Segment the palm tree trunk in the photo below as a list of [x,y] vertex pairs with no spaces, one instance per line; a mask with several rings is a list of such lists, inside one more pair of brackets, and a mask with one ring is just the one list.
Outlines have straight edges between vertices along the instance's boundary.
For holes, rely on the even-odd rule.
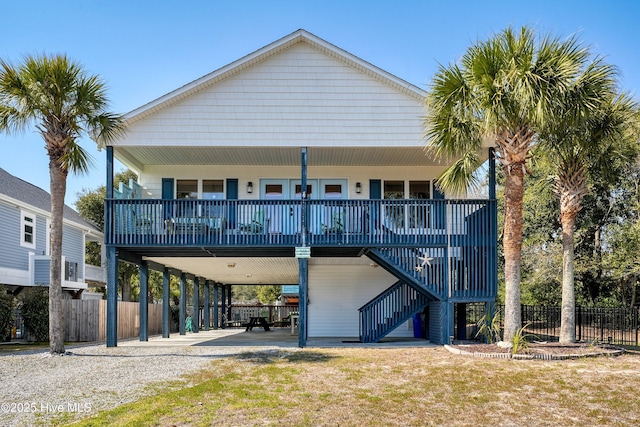
[[504,194],[505,198],[505,218],[503,243],[505,264],[505,294],[504,341],[510,341],[521,326],[520,287],[521,273],[521,258],[523,223],[524,167],[514,167],[504,166],[505,180]]
[[60,168],[58,160],[50,157],[49,168],[50,176],[51,210],[50,253],[50,273],[49,296],[49,328],[50,352],[54,354],[61,354],[65,352],[64,343],[64,316],[62,304],[62,288],[61,283],[62,279],[61,275],[62,271],[62,245],[64,200],[66,192],[66,183],[67,173]]
[[131,301],[131,275],[128,270],[124,270],[123,269],[121,278],[122,284],[122,301],[128,302]]
[[561,323],[559,342],[564,343],[572,343],[576,341],[575,330],[575,306],[574,265],[574,228],[577,212],[565,213],[561,213],[562,235],[563,259],[562,292]]

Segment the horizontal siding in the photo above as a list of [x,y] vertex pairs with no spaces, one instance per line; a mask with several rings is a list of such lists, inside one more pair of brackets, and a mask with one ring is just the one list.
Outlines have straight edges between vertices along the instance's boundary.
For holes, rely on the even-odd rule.
[[307,147],[329,143],[339,145],[413,145],[422,140],[424,108],[421,102],[304,44],[299,44],[273,57],[132,125],[128,130],[125,145],[143,145],[190,146],[203,142],[207,145],[233,145],[247,143],[251,145],[299,145],[302,140]]
[[[239,199],[258,199],[260,192],[256,190],[260,179],[279,179],[283,178],[294,179],[300,179],[300,167],[281,167],[253,166],[249,167],[227,166],[201,166],[163,165],[161,166],[147,166],[140,176],[140,181],[144,188],[143,198],[161,198],[161,186],[162,178],[187,179],[218,179],[235,178],[239,179]],[[331,178],[344,179],[348,180],[348,199],[369,199],[369,179],[398,180],[435,180],[445,168],[441,166],[405,167],[395,166],[371,167],[321,166],[323,167],[308,167],[308,179]],[[254,190],[252,194],[246,193],[246,185],[248,181],[253,182]],[[355,193],[355,182],[361,182],[363,191],[359,194]]]
[[0,202],[0,267],[24,270],[28,270],[28,249],[20,247],[19,241],[20,237],[20,212],[18,208],[11,207],[4,203]]
[[[359,314],[358,309],[388,287],[395,283],[396,279],[381,268],[373,268],[367,265],[342,265],[330,266],[322,265],[318,266],[310,265],[309,270],[309,311],[308,334],[309,338],[318,337],[346,337],[355,338],[359,336]],[[402,325],[389,336],[413,336],[413,332],[406,325]]]
[[[0,268],[29,271],[29,252],[38,255],[46,255],[47,229],[45,216],[36,215],[35,232],[36,249],[27,248],[20,245],[20,217],[21,209],[16,207],[0,202]],[[64,225],[63,234],[63,244],[62,253],[68,261],[77,262],[79,266],[79,281],[82,281],[82,266],[84,262],[84,236],[82,230]],[[45,283],[36,278],[36,283]],[[48,284],[49,277],[47,272],[46,281]]]
[[20,245],[21,234],[20,225],[20,221],[21,209],[1,202],[0,203],[0,267],[28,271],[29,267],[29,253],[41,254],[44,249],[45,245],[39,242],[40,235],[44,233],[44,219],[36,216],[36,225],[35,229],[36,237],[36,249],[27,248]]

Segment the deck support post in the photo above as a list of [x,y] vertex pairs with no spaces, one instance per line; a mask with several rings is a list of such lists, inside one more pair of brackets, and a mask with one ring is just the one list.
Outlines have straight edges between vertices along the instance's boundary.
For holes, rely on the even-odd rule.
[[118,293],[117,281],[118,275],[118,260],[115,246],[107,246],[107,310],[106,335],[106,347],[117,347],[117,328],[118,322],[117,315]]
[[163,290],[162,323],[162,338],[170,338],[170,273],[168,267],[164,267],[163,274]]
[[210,331],[210,284],[209,280],[205,280],[204,289],[204,310],[203,315],[204,331]]
[[[107,311],[106,334],[106,347],[117,347],[117,298],[118,292],[117,288],[118,268],[118,263],[116,247],[111,245],[106,246],[107,270]],[[114,167],[113,146],[106,146],[106,199],[113,199]],[[104,216],[105,236],[111,237],[113,231],[112,222],[113,217],[111,212],[105,210]]]
[[301,243],[303,247],[307,245],[308,219],[307,205],[306,201],[308,197],[307,191],[307,148],[302,146],[301,153],[301,219],[300,217],[301,225]]
[[453,303],[446,301],[432,301],[429,305],[429,339],[431,343],[440,345],[449,344],[450,339],[453,335]]
[[140,311],[140,328],[139,337],[140,341],[148,341],[148,264],[146,261],[142,261],[139,267],[140,285],[139,301]]
[[230,320],[227,316],[227,302],[226,304],[227,298],[227,286],[225,285],[221,285],[221,318],[220,323],[221,321],[221,327],[223,328],[227,327],[225,322]]
[[299,300],[298,339],[298,346],[302,348],[306,346],[307,336],[308,308],[308,259],[304,258],[298,258],[299,266]]
[[228,284],[230,285],[226,285],[227,287],[227,320],[231,320],[232,314],[232,285]]
[[219,328],[219,285],[216,283],[214,283],[213,288],[213,329],[216,330]]
[[200,304],[199,299],[199,277],[195,275],[193,282],[193,333],[199,333],[200,316],[199,307]]
[[179,335],[185,335],[186,333],[185,329],[186,313],[186,284],[187,280],[185,272],[181,272],[180,277],[180,284],[179,307]]

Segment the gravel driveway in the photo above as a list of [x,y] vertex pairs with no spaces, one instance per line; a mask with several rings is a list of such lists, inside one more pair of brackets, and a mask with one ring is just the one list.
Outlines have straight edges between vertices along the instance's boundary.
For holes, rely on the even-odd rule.
[[200,340],[206,336],[210,339],[239,332],[226,330],[189,335],[186,341],[174,336],[169,340],[151,339],[149,343],[141,343],[134,341],[119,343],[117,348],[107,348],[104,344],[66,347],[70,354],[62,356],[53,356],[43,351],[27,353],[0,355],[0,426],[14,426],[45,425],[55,419],[70,420],[136,400],[152,391],[149,384],[176,379],[182,375],[203,368],[214,358],[227,357],[255,349],[255,347],[217,346],[191,346],[198,341],[187,341],[193,337],[200,336]]

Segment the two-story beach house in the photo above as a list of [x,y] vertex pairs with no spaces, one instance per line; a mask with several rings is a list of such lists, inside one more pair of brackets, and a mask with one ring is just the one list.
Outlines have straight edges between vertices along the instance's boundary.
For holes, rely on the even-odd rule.
[[[17,294],[27,286],[48,286],[50,278],[50,202],[50,193],[8,173],[4,169],[0,169],[0,287],[13,294]],[[106,282],[104,267],[86,265],[85,260],[85,243],[89,241],[102,242],[104,238],[103,233],[93,225],[82,219],[76,211],[65,205],[64,209],[63,230],[62,264],[64,269],[61,275],[62,279],[63,295],[68,298],[79,298],[89,285],[104,286]]]
[[[120,259],[140,265],[142,286],[145,290],[149,267],[165,273],[165,336],[168,336],[168,277],[174,274],[195,282],[194,307],[203,288],[208,302],[210,286],[214,292],[239,284],[299,285],[299,345],[314,337],[357,337],[364,342],[374,342],[389,334],[412,336],[410,318],[416,313],[426,313],[429,340],[436,343],[448,342],[454,330],[454,304],[495,301],[496,291],[496,196],[481,200],[453,200],[439,190],[435,180],[448,164],[427,154],[424,149],[425,91],[303,30],[299,30],[127,114],[128,134],[107,147],[106,243],[108,264],[107,346],[117,346],[116,261]],[[114,158],[139,174],[139,187],[113,191]],[[146,339],[144,304],[141,300],[141,339]],[[489,146],[482,155],[492,157]]]

